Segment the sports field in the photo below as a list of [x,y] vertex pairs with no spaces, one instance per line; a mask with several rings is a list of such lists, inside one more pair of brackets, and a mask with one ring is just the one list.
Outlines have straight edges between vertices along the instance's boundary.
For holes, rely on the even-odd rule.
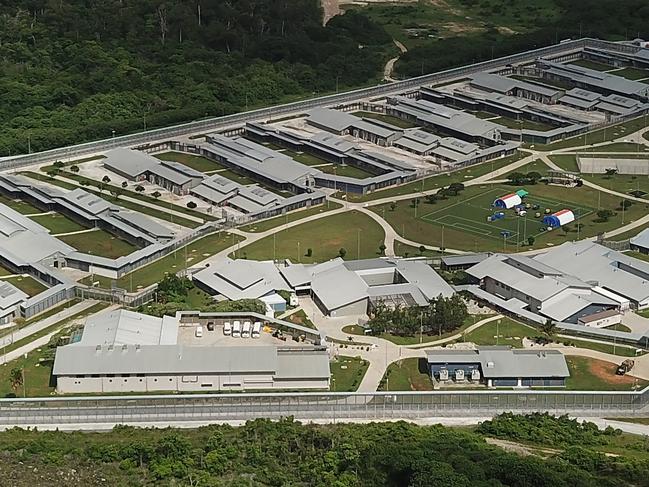
[[[578,206],[553,199],[534,195],[533,187],[530,195],[524,199],[524,204],[539,205],[538,210],[528,209],[526,216],[522,217],[517,216],[514,210],[499,210],[505,213],[504,218],[490,222],[486,219],[496,213],[492,205],[495,199],[513,192],[513,188],[496,186],[485,189],[477,194],[458,199],[456,203],[421,215],[420,219],[427,222],[469,233],[477,237],[501,240],[505,239],[509,242],[524,241],[531,236],[536,237],[548,231],[541,223],[547,209],[554,212],[567,207],[572,210],[577,219],[585,217],[597,210],[586,206]],[[541,213],[539,217],[535,217],[537,213]]]

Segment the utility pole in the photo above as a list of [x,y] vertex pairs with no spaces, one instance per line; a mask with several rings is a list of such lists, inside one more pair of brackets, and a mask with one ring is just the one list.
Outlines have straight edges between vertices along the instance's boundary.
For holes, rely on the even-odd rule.
[[361,260],[360,259],[360,241],[361,229],[358,229],[357,238],[357,259]]

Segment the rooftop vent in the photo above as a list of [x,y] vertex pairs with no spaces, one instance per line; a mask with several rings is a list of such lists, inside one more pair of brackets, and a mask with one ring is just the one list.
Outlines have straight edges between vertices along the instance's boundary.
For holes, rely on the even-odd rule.
[[495,367],[495,363],[493,361],[489,361],[488,363],[487,361],[487,365],[486,363],[487,368],[493,368]]

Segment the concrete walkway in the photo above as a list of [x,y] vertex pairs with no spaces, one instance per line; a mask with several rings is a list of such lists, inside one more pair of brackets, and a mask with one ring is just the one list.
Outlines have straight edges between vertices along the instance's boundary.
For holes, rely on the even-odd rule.
[[[84,323],[85,317],[80,317],[72,321],[64,323],[49,333],[3,355],[0,355],[0,363],[5,364],[46,345],[50,340],[54,336],[63,329],[76,324]],[[120,305],[112,305],[102,311],[118,309]],[[93,305],[97,301],[90,301]]]
[[44,329],[66,318],[82,311],[92,306],[97,303],[97,301],[91,300],[85,300],[53,315],[26,326],[12,333],[6,334],[2,337],[0,337],[0,348],[7,346],[29,336],[39,332]]

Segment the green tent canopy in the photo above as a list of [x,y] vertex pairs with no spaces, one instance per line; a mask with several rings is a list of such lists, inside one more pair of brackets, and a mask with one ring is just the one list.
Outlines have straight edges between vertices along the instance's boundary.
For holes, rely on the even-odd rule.
[[529,192],[523,189],[520,189],[516,191],[516,193],[521,199],[529,195]]

